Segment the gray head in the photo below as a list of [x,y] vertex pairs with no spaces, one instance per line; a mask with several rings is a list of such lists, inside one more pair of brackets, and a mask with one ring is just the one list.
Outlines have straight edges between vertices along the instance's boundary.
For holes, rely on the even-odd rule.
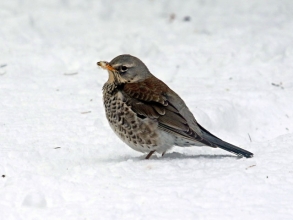
[[108,82],[113,83],[113,82],[118,84],[125,83],[130,83],[139,82],[144,80],[152,75],[149,71],[145,64],[139,59],[133,56],[126,54],[122,55],[120,55],[116,57],[112,60],[109,63],[105,61],[101,61],[97,63],[98,65],[107,70],[108,70],[109,76]]

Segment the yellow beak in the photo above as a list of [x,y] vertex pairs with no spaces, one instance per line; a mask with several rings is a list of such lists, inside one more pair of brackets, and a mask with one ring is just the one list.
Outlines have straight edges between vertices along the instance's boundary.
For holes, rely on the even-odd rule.
[[98,63],[97,61],[97,65],[103,68],[104,69],[111,71],[112,71],[116,70],[106,61],[99,61]]

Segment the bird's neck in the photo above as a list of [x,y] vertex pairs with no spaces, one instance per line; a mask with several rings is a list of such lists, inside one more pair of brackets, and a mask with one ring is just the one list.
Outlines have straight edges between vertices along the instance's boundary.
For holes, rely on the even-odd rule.
[[112,95],[118,91],[122,89],[123,89],[124,85],[125,84],[118,84],[115,82],[109,82],[109,81],[105,83],[103,87],[103,93],[106,94],[110,94]]

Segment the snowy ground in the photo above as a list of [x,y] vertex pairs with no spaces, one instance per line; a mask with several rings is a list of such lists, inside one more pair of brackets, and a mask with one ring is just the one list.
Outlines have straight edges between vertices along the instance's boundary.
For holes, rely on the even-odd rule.
[[[105,1],[63,0],[43,1],[0,0],[0,170],[0,219],[186,219],[293,219],[293,61],[293,2],[289,0],[253,0],[239,1],[229,0],[166,1],[151,0]],[[124,52],[140,57],[153,73],[163,80],[183,98],[200,123],[219,137],[253,152],[256,156],[251,159],[240,159],[222,150],[207,148],[176,148],[162,158],[154,156],[149,161],[143,160],[143,155],[130,149],[113,134],[104,116],[101,87],[107,78],[107,73],[96,66],[96,61],[111,59]]]

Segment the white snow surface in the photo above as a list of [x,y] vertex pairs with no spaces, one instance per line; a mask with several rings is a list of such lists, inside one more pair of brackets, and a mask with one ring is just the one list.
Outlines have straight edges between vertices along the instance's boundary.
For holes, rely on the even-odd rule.
[[[0,0],[0,170],[0,219],[194,219],[293,219],[293,4],[292,0],[248,0],[244,1],[224,0],[192,0],[188,1],[150,0],[101,1],[67,0],[40,1]],[[151,72],[166,83],[183,98],[201,125],[217,136],[254,153],[253,159],[238,158],[226,151],[206,147],[174,148],[163,157],[156,155],[149,160],[144,160],[145,155],[134,151],[123,143],[114,135],[105,117],[101,89],[108,76],[106,72],[96,66],[96,61],[108,60],[125,53],[139,57],[149,68]]]

